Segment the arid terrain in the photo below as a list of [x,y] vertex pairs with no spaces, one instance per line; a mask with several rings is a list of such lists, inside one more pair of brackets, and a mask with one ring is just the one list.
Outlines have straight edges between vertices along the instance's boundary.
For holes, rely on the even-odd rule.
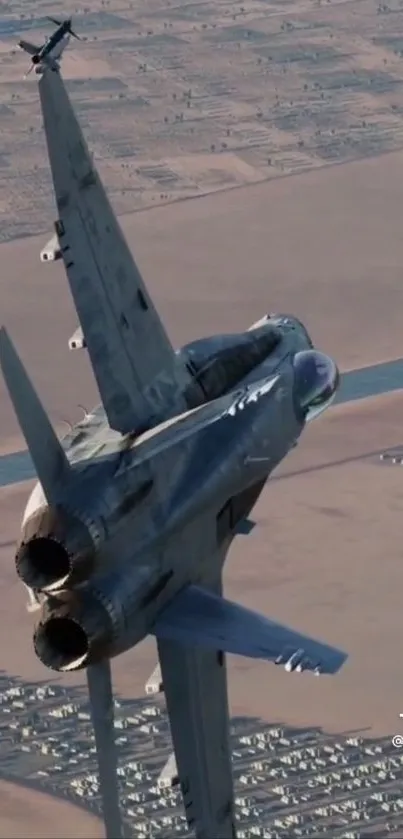
[[[389,5],[361,0],[354,2],[220,3],[132,3],[128,7],[104,0],[77,11],[76,29],[90,40],[71,49],[63,65],[88,138],[126,232],[148,284],[176,345],[203,334],[243,329],[267,311],[292,311],[305,322],[318,346],[334,355],[342,370],[368,365],[402,355],[402,285],[403,105],[400,31],[403,7],[394,0]],[[402,470],[379,462],[380,451],[402,444],[403,393],[399,393],[335,408],[307,429],[298,447],[273,477],[254,511],[255,529],[235,541],[225,574],[228,595],[273,617],[347,649],[351,657],[336,679],[290,676],[264,663],[233,659],[230,664],[230,693],[233,712],[337,731],[363,727],[379,735],[398,732],[402,700],[400,599],[403,586],[401,546]],[[79,417],[78,403],[91,407],[98,400],[86,353],[68,353],[67,341],[77,324],[62,268],[38,262],[54,215],[35,79],[21,80],[29,64],[24,54],[10,55],[16,32],[0,23],[0,198],[1,320],[9,329],[57,428]],[[0,547],[0,625],[3,639],[1,667],[30,681],[50,676],[33,656],[31,616],[25,612],[25,594],[14,573],[14,544],[29,483],[0,490],[2,525]],[[114,663],[115,687],[121,694],[139,695],[155,662],[154,644],[150,640]],[[13,4],[15,31],[40,42],[45,30],[41,15],[76,11],[38,2],[32,22]],[[9,452],[25,447],[0,380],[0,452]],[[73,810],[74,836],[90,836],[91,827],[84,812]],[[46,821],[36,821],[30,810],[29,835],[48,835]],[[6,819],[0,816],[0,836],[23,835],[12,831],[12,809]],[[11,5],[2,4],[3,18],[11,20]],[[68,676],[65,683],[82,683],[82,677]],[[172,201],[216,191],[192,201]],[[129,215],[151,204],[168,204]]]
[[[113,0],[89,0],[85,7],[68,7],[85,42],[74,42],[63,62],[64,74],[118,212],[126,212],[182,198],[266,180],[403,147],[402,38],[403,9],[399,0],[322,0],[183,2],[153,0],[117,3]],[[40,44],[50,28],[44,14],[67,14],[65,5],[45,0],[30,5],[29,15],[23,2],[2,2],[0,30],[0,109],[2,130],[0,156],[0,239],[42,231],[52,220],[49,181],[35,91],[35,77],[23,78],[30,61],[15,45],[19,35]]]
[[71,823],[73,813],[79,830],[73,834],[81,839],[97,839],[102,835],[100,823],[96,817],[74,807],[70,804],[25,788],[1,781],[0,786],[0,836],[4,839],[62,839],[69,835],[67,825]]

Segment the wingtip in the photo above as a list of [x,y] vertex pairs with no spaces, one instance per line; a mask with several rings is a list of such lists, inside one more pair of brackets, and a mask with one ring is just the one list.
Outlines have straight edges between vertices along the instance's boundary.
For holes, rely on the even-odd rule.
[[331,657],[328,667],[323,671],[329,675],[336,675],[342,669],[346,662],[349,656],[346,652],[335,648]]
[[0,326],[0,367],[5,378],[7,378],[7,374],[10,369],[15,367],[21,363],[15,346],[5,326]]
[[13,343],[5,326],[3,324],[0,328],[0,365],[3,370],[3,362],[6,360],[7,356],[15,355],[15,349]]

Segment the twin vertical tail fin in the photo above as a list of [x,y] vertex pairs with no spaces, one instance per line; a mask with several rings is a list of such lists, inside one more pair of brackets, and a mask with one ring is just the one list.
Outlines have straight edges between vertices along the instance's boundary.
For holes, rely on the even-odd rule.
[[44,408],[38,397],[25,369],[5,328],[3,326],[0,330],[0,365],[9,395],[18,421],[23,434],[38,477],[48,502],[54,501],[61,487],[71,478],[71,468],[69,462],[52,426]]

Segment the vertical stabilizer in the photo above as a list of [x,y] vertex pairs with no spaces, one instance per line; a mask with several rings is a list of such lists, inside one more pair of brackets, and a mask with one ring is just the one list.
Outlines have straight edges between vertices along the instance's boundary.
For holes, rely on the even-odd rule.
[[26,441],[29,452],[45,495],[48,501],[54,498],[57,489],[70,476],[70,465],[47,415],[36,393],[23,365],[5,328],[3,326],[0,330],[0,365],[19,425]]

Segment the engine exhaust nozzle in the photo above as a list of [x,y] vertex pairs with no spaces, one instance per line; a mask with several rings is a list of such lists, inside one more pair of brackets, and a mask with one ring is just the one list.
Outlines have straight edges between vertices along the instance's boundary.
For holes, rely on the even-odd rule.
[[52,537],[35,537],[26,543],[21,544],[16,557],[16,569],[19,576],[27,586],[39,590],[50,591],[54,588],[62,587],[69,577],[71,569],[71,562],[66,548]]
[[113,638],[112,622],[106,609],[93,593],[76,592],[50,597],[43,610],[42,618],[34,633],[34,646],[36,654],[43,664],[53,670],[60,672],[67,672],[82,669],[99,661],[107,655],[109,645]]
[[62,507],[41,507],[24,523],[21,542],[15,557],[17,574],[27,586],[35,590],[53,593],[88,579],[94,568],[96,560],[96,546],[86,523]]
[[67,672],[85,667],[90,645],[88,637],[83,627],[70,617],[53,617],[38,627],[34,637],[34,644],[36,653],[44,665],[56,671]]

